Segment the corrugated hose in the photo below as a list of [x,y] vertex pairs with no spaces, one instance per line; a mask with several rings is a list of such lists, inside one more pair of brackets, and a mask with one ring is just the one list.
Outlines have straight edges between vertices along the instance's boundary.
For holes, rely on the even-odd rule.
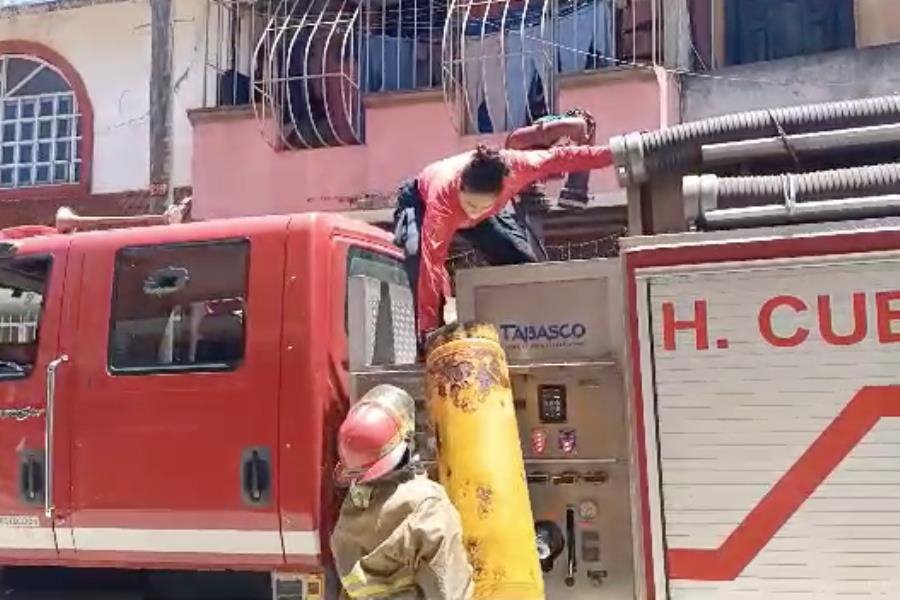
[[872,126],[900,121],[900,95],[888,96],[743,112],[686,123],[655,131],[617,136],[610,141],[619,168],[626,170],[631,179],[638,183],[647,180],[651,174],[663,172],[682,172],[685,168],[702,161],[702,145],[738,141],[744,139],[824,131],[841,128]]
[[900,163],[883,164],[839,169],[799,174],[785,174],[768,176],[730,177],[717,178],[716,193],[719,204],[735,205],[758,204],[764,201],[773,202],[782,202],[791,191],[798,202],[814,200],[835,199],[864,195],[876,195],[900,193]]

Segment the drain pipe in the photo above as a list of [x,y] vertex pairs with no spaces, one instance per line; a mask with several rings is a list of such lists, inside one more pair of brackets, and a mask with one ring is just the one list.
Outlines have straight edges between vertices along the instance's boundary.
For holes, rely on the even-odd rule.
[[900,215],[900,163],[886,164],[801,174],[788,174],[772,176],[720,178],[714,175],[688,176],[683,179],[683,193],[687,208],[698,227],[705,229],[720,229],[741,226],[754,226]]
[[610,144],[619,181],[623,187],[645,183],[655,174],[680,173],[702,161],[702,149],[704,145],[732,142],[750,138],[773,137],[802,133],[818,132],[844,128],[877,126],[900,121],[900,95],[888,96],[737,113],[678,125],[645,133],[637,132],[611,138]]

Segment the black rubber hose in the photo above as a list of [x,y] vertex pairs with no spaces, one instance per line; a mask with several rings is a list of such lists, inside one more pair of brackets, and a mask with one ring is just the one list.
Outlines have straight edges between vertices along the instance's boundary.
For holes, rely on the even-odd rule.
[[717,182],[717,197],[719,206],[733,207],[783,202],[792,189],[797,202],[838,199],[862,196],[871,196],[891,194],[900,194],[900,162],[876,165],[832,170],[793,175],[784,175],[719,178]]
[[667,128],[640,134],[647,172],[652,173],[671,171],[680,172],[691,165],[700,163],[702,145],[727,142],[756,137],[773,137],[782,134],[806,133],[841,128],[872,126],[900,121],[900,95],[887,96],[736,113],[677,125]]

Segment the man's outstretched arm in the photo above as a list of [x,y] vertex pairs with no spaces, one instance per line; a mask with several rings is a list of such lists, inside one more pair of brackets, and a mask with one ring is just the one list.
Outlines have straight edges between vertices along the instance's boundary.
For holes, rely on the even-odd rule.
[[546,150],[529,150],[525,151],[509,150],[501,151],[510,168],[509,187],[517,191],[535,181],[559,174],[605,168],[612,165],[613,159],[609,148],[604,146],[559,146]]

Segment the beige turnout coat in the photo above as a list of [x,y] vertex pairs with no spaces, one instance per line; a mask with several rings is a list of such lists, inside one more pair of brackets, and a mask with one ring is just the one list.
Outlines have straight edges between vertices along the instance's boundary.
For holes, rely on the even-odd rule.
[[357,506],[349,495],[344,502],[331,541],[331,547],[344,591],[344,598],[372,600],[471,600],[473,593],[472,573],[463,544],[460,518],[442,486],[423,475],[408,474],[373,484],[368,506],[364,508]]

